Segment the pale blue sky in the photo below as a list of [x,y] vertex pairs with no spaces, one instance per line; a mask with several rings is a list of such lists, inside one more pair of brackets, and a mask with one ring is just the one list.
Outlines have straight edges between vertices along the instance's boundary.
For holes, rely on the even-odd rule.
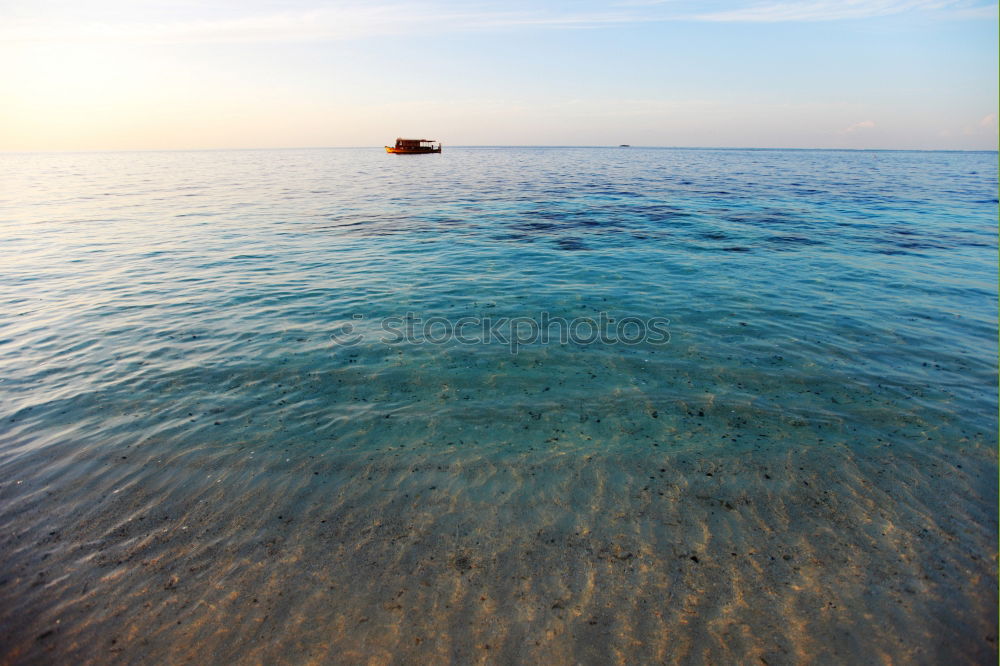
[[381,145],[400,135],[426,135],[453,145],[605,145],[993,149],[997,147],[998,53],[996,4],[977,0],[802,0],[798,2],[639,0],[563,2],[165,2],[6,0],[0,7],[0,56],[8,66],[0,70],[0,150],[110,149]]

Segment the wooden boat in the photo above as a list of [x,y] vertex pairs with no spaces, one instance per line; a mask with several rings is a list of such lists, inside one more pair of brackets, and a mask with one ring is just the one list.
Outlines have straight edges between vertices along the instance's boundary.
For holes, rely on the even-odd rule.
[[397,138],[394,146],[385,146],[386,153],[396,154],[416,154],[441,153],[441,143],[434,140],[422,139],[409,139]]

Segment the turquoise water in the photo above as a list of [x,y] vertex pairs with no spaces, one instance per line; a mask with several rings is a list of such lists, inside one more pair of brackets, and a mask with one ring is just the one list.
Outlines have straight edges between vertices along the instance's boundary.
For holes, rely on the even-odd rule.
[[[880,658],[919,662],[996,660],[997,156],[989,153],[448,147],[441,155],[391,156],[372,149],[2,155],[0,159],[0,643],[6,660],[214,659],[398,663],[420,659],[487,662],[805,661]],[[658,321],[664,334],[640,340],[588,340],[588,323],[629,319],[637,330]],[[579,323],[572,340],[524,336],[542,316]],[[419,321],[406,341],[390,334],[409,317]],[[446,334],[464,320],[464,340]]]

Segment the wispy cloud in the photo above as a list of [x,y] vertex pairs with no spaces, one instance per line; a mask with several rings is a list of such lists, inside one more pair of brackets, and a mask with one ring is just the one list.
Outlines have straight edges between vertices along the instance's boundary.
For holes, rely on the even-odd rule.
[[966,13],[995,10],[996,4],[984,6],[980,3],[970,2],[963,0],[808,0],[810,1],[761,3],[734,9],[697,14],[691,18],[704,21],[733,22],[809,22],[872,18],[914,11],[934,11],[947,10]]
[[[79,14],[69,11],[32,10],[30,4],[17,5],[6,17],[0,9],[0,42],[122,42],[167,43],[206,42],[218,43],[295,42],[350,39],[399,34],[465,32],[525,28],[580,29],[614,25],[680,21],[731,22],[825,21],[870,18],[914,11],[946,12],[955,16],[987,18],[996,14],[996,3],[984,4],[983,0],[804,0],[800,2],[732,2],[715,11],[704,11],[704,3],[687,0],[617,0],[613,2],[589,3],[582,10],[515,8],[480,3],[473,12],[461,3],[440,0],[433,2],[342,3],[313,7],[307,5],[294,11],[267,13],[258,8],[256,14],[238,7],[188,19],[150,18],[137,9],[130,14],[126,4],[104,13],[104,18],[78,20]],[[112,9],[112,5],[95,5],[91,16],[102,17],[97,8]]]
[[975,19],[986,19],[996,21],[1000,15],[1000,7],[996,3],[979,6],[973,6],[958,8],[952,11],[951,15],[956,18]]
[[685,20],[747,22],[822,21],[868,18],[915,11],[946,11],[950,16],[970,18],[989,18],[997,14],[997,2],[993,0],[746,0],[615,0],[614,7],[647,7],[668,6],[678,12],[672,18]]
[[877,124],[871,120],[865,120],[853,124],[841,131],[842,134],[851,134],[860,131],[874,128]]
[[208,19],[173,21],[53,21],[49,19],[7,20],[0,29],[0,42],[77,41],[118,41],[168,43],[193,42],[281,42],[349,39],[398,34],[430,34],[537,26],[553,28],[584,28],[639,21],[636,16],[618,11],[583,13],[550,13],[500,10],[474,12],[458,11],[446,6],[401,3],[387,4],[344,5],[312,10]]

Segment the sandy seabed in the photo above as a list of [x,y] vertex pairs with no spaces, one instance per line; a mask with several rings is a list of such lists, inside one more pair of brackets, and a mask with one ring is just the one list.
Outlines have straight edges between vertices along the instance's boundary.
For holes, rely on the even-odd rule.
[[[650,446],[613,455],[597,449],[554,442],[544,451],[438,445],[262,460],[249,453],[203,466],[196,451],[166,459],[161,452],[123,456],[68,455],[65,464],[93,469],[67,486],[30,489],[11,477],[1,483],[4,577],[0,584],[0,635],[3,663],[121,662],[126,663],[828,663],[996,663],[997,471],[995,450],[981,445],[938,447],[928,442],[852,448],[846,446],[745,450]],[[111,473],[121,484],[94,502],[78,503]]]

